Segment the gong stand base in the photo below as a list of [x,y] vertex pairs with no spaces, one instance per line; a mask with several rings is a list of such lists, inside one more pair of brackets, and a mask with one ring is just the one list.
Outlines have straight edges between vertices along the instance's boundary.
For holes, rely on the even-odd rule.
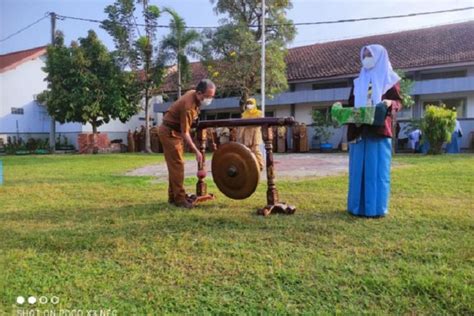
[[257,209],[257,215],[269,216],[271,214],[280,214],[291,215],[295,213],[296,209],[296,207],[289,205],[285,203],[279,203],[272,205],[268,205],[261,209]]
[[195,206],[204,202],[216,200],[216,198],[214,194],[206,194],[199,196],[198,196],[194,194],[187,194],[187,200],[191,202],[193,206]]

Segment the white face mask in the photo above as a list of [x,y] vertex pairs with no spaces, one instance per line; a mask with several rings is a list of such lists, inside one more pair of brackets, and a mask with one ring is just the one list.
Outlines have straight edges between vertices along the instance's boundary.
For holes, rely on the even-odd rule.
[[246,109],[249,110],[256,108],[255,107],[255,105],[251,103],[247,104],[246,105]]
[[213,100],[213,98],[206,98],[201,101],[201,106],[206,106],[210,105]]
[[365,69],[370,69],[374,67],[375,65],[375,61],[373,57],[366,57],[362,60],[362,64]]

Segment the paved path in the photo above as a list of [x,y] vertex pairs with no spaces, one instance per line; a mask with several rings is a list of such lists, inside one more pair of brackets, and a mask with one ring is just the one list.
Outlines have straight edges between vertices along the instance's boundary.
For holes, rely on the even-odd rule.
[[[275,166],[275,173],[277,178],[297,178],[325,176],[348,173],[348,154],[332,154],[310,153],[304,154],[274,154]],[[152,176],[156,177],[158,181],[167,181],[167,169],[165,163],[160,163],[143,167],[127,172],[128,176]],[[196,175],[196,162],[192,160],[188,160],[185,164],[185,177],[191,177]],[[210,171],[211,161],[206,161],[206,165],[208,170],[208,176],[212,175]],[[266,181],[266,175],[262,174],[261,181]]]

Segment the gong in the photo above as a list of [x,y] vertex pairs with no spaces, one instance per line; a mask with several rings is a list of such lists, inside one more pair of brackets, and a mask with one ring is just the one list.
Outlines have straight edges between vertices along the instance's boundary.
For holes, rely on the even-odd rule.
[[221,192],[228,197],[234,199],[244,199],[250,196],[256,189],[259,182],[260,172],[257,161],[253,153],[245,145],[235,142],[231,142],[221,145],[214,153],[212,159],[212,173],[214,181]]

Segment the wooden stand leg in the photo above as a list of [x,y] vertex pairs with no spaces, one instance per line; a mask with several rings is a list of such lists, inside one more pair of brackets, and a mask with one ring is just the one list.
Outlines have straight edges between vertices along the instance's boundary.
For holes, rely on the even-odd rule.
[[265,124],[262,128],[262,134],[263,140],[265,144],[266,156],[267,186],[267,205],[263,208],[258,210],[256,214],[267,216],[273,213],[293,214],[296,210],[296,208],[285,203],[279,203],[278,191],[275,184],[274,162],[273,155],[273,131],[271,127]]
[[[198,180],[196,186],[196,195],[190,197],[194,204],[210,200],[214,200],[216,196],[207,193],[207,185],[203,178],[198,177]],[[197,137],[199,144],[199,149],[201,153],[203,158],[202,163],[198,164],[198,171],[205,170],[205,157],[207,137],[206,129],[197,129]]]
[[[205,153],[207,137],[206,129],[201,129],[203,130],[198,129],[197,134],[197,136],[199,144],[199,149],[202,155],[203,159],[202,163],[198,164],[198,171],[204,170],[205,166]],[[207,184],[204,182],[204,178],[198,178],[198,180],[196,186],[196,192],[197,196],[202,196],[207,194]]]

